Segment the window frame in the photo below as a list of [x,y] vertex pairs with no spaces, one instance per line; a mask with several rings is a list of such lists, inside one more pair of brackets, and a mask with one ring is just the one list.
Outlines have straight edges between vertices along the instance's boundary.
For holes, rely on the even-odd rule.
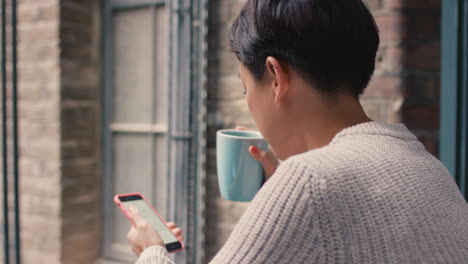
[[102,184],[103,206],[103,236],[102,245],[104,263],[117,263],[126,258],[111,250],[112,220],[111,222],[113,201],[111,169],[112,163],[111,156],[112,140],[110,126],[112,110],[112,85],[113,45],[112,12],[118,10],[165,5],[168,10],[169,22],[169,93],[167,135],[169,160],[168,168],[168,221],[174,221],[184,230],[186,249],[180,253],[173,255],[176,263],[201,263],[204,256],[203,246],[204,242],[203,230],[205,221],[203,217],[205,186],[206,120],[206,25],[207,13],[206,4],[207,0],[102,0],[103,54],[103,89],[102,94],[103,114],[102,118],[103,122],[102,136],[103,148],[102,157],[103,163],[102,167],[103,175]]
[[451,0],[442,2],[442,66],[441,73],[442,77],[441,90],[441,119],[440,142],[440,156],[441,160],[449,169],[460,188],[466,199],[468,199],[468,0]]

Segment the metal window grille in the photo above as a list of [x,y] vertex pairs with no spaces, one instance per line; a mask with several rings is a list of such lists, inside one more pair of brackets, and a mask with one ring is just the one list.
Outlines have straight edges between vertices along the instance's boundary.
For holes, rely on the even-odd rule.
[[[20,252],[19,205],[19,191],[18,184],[19,180],[18,157],[18,122],[17,99],[17,39],[16,0],[7,1],[2,0],[1,5],[1,66],[2,104],[2,151],[3,183],[3,243],[4,247],[3,262],[6,263],[21,263]],[[13,236],[10,236],[11,231],[9,217],[10,210],[9,195],[10,193],[9,186],[12,176],[13,180],[13,201],[14,219]],[[14,258],[11,258],[11,251],[14,251]],[[12,165],[12,171],[8,170],[10,165]],[[8,47],[11,52],[7,54]],[[9,36],[6,32],[10,32]],[[12,135],[8,135],[11,131]],[[11,145],[12,149],[8,149]]]

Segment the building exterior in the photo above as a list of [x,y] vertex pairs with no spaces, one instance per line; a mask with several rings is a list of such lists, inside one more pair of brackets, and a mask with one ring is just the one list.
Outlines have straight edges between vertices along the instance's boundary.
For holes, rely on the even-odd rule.
[[[230,25],[246,0],[18,0],[18,76],[19,106],[21,251],[24,263],[131,263],[135,260],[125,238],[130,224],[112,203],[113,195],[119,193],[140,192],[149,198],[166,219],[176,222],[186,233],[187,250],[174,256],[178,263],[207,263],[221,247],[248,204],[225,201],[220,198],[216,178],[215,133],[218,129],[243,125],[255,128],[245,102],[236,59],[228,49],[227,35]],[[444,40],[450,43],[450,36],[442,35],[442,13],[457,7],[453,5],[442,6],[442,0],[366,0],[380,29],[381,42],[375,74],[361,101],[370,117],[383,122],[406,124],[435,156],[446,155],[452,149],[441,145],[441,131],[450,131],[450,123],[440,122],[440,111],[449,116],[457,113],[450,112],[452,101],[442,101],[441,76],[441,45]],[[456,53],[454,57],[468,58],[468,53]],[[456,8],[465,24],[468,17]],[[459,136],[466,139],[466,130],[460,130]],[[458,0],[457,4],[468,6],[468,1]],[[457,124],[468,124],[468,119]],[[467,103],[460,102],[460,109]]]

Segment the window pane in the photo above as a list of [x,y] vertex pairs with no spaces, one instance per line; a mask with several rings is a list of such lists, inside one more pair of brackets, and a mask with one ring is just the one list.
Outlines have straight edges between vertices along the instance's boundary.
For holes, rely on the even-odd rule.
[[166,136],[161,135],[156,137],[155,148],[155,158],[154,162],[155,166],[155,172],[154,179],[155,177],[154,192],[155,192],[154,199],[152,202],[156,210],[160,213],[163,218],[167,220],[167,206],[168,174],[167,168],[168,160],[168,149]]
[[169,52],[168,43],[169,39],[168,38],[169,27],[168,23],[167,8],[163,7],[159,7],[156,9],[155,46],[155,58],[156,62],[154,76],[155,76],[156,104],[156,112],[155,114],[157,123],[167,123],[168,107],[167,103],[168,101],[168,77],[169,69],[168,56]]
[[[110,152],[111,159],[110,172],[108,176],[112,178],[112,189],[113,194],[136,192],[142,193],[153,205],[163,217],[167,220],[168,172],[168,141],[166,133],[160,132],[154,133],[147,127],[166,127],[168,122],[169,92],[169,17],[170,13],[165,6],[152,6],[140,8],[117,9],[112,12],[112,54],[108,64],[112,71],[110,78],[112,85],[110,93],[111,97],[111,110],[109,119],[112,127],[112,140]],[[132,253],[126,238],[130,223],[123,213],[114,205],[104,205],[112,206],[109,217],[112,224],[107,234],[111,242],[110,249],[112,253],[108,255],[123,260],[131,260]]]
[[[113,139],[114,147],[112,169],[114,181],[113,189],[115,194],[138,192],[151,199],[153,192],[152,184],[153,182],[151,175],[153,166],[153,151],[151,135],[116,134]],[[129,226],[129,222],[123,214],[114,206],[114,212],[113,219],[115,219],[113,237],[113,243],[117,243],[128,247],[126,237]]]
[[[168,217],[166,208],[167,202],[167,160],[168,162],[166,137],[162,135],[157,136],[153,135],[148,135],[116,134],[114,137],[114,152],[113,167],[114,185],[113,189],[115,194],[138,192],[144,195],[164,218]],[[113,211],[114,228],[113,235],[113,247],[126,251],[128,247],[128,243],[126,237],[130,223],[115,205]]]
[[153,11],[149,8],[140,8],[114,12],[114,43],[113,80],[114,92],[113,119],[116,122],[139,122],[148,123],[152,122],[153,101],[152,98],[153,92],[152,55],[153,33],[151,29]]

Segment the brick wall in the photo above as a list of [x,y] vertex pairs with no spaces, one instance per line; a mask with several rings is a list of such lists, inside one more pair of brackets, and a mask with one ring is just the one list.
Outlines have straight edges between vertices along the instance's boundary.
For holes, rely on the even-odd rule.
[[100,62],[99,1],[18,0],[18,69],[20,156],[20,194],[21,232],[23,263],[93,263],[100,256],[100,226],[99,143],[100,111],[99,86]]
[[438,154],[439,120],[440,68],[440,19],[441,13],[440,0],[367,0],[380,30],[381,43],[377,58],[377,64],[374,77],[361,100],[369,115],[377,120],[389,122],[403,122],[416,134],[430,152],[436,155]]
[[60,119],[60,71],[59,28],[58,20],[60,7],[57,0],[45,0],[41,1],[27,0],[20,0],[18,4],[18,72],[20,156],[20,193],[21,231],[23,263],[60,263],[61,235],[61,191],[60,184],[61,180]]
[[60,55],[61,77],[60,103],[61,141],[61,215],[62,227],[61,231],[62,255],[62,263],[70,264],[75,263],[93,263],[100,255],[101,232],[100,227],[101,214],[100,155],[100,130],[101,126],[100,101],[100,44],[101,36],[100,23],[101,19],[99,1],[67,0],[60,3],[60,43],[61,51]]

